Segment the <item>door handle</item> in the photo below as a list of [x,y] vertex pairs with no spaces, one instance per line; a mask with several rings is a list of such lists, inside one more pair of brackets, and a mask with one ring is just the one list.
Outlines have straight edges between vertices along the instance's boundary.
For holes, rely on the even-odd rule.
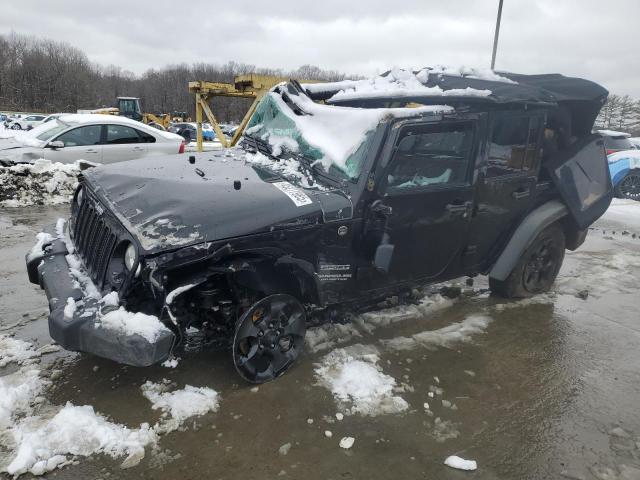
[[84,153],[92,153],[94,154],[99,152],[95,149],[88,149],[84,151],[86,152]]
[[512,191],[512,196],[515,200],[519,200],[528,197],[530,194],[530,189],[528,188],[521,188],[517,190],[513,192]]
[[134,150],[137,151],[142,151],[145,149],[142,147],[136,147],[138,146],[134,147]]
[[471,202],[465,202],[461,203],[457,203],[447,204],[445,207],[447,211],[451,214],[455,214],[456,215],[461,214],[463,218],[466,218],[468,215],[472,205]]

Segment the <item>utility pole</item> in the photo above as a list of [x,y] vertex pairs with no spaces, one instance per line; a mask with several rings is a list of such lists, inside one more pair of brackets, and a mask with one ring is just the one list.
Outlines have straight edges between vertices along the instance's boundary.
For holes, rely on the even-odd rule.
[[494,70],[495,66],[497,48],[501,19],[503,3],[503,0],[499,0],[499,4],[496,24],[495,31],[494,39],[492,56],[491,65],[491,70]]

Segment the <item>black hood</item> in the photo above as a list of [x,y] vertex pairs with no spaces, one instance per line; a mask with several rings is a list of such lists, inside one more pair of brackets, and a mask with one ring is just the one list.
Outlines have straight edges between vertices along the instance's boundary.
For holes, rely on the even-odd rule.
[[[84,174],[90,189],[94,191],[137,240],[146,253],[156,253],[163,250],[209,241],[220,240],[282,228],[290,228],[311,223],[350,218],[352,214],[352,201],[341,191],[322,191],[302,188],[294,185],[275,173],[247,160],[247,153],[239,148],[222,151],[176,155],[135,160],[89,169]],[[195,156],[195,164],[188,161],[189,156]]]

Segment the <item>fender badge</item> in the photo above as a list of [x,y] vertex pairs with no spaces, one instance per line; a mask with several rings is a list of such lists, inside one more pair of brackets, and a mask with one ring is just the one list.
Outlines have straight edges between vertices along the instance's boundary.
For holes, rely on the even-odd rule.
[[337,232],[339,236],[345,236],[348,232],[348,227],[343,225],[338,228]]

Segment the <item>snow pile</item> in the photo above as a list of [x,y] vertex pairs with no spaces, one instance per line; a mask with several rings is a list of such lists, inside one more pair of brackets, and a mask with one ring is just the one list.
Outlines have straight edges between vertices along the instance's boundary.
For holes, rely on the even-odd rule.
[[54,240],[54,237],[50,234],[45,232],[41,232],[36,235],[36,244],[32,248],[27,256],[27,260],[31,260],[35,257],[44,255],[43,247]]
[[325,356],[320,364],[316,365],[315,374],[319,384],[330,390],[335,398],[347,413],[369,416],[390,413],[398,413],[408,409],[408,404],[404,399],[393,394],[398,390],[395,379],[383,373],[379,364],[379,354],[375,347],[359,345],[355,345],[348,348],[336,349]]
[[420,346],[430,349],[434,349],[438,347],[449,347],[457,343],[470,341],[472,336],[476,334],[483,333],[490,322],[492,318],[482,315],[471,315],[461,322],[452,324],[437,330],[420,332],[409,337],[398,337],[386,340],[380,340],[385,347],[395,350],[408,350]]
[[267,167],[267,168],[280,174],[287,179],[291,179],[305,188],[318,188],[319,186],[309,175],[305,173],[299,161],[293,158],[280,158],[276,161],[266,156],[259,152],[254,153],[246,152],[245,156],[245,160],[250,163]]
[[32,205],[51,205],[69,203],[78,183],[77,177],[81,171],[81,165],[88,162],[78,161],[72,164],[53,163],[48,160],[40,159],[32,163],[19,164],[8,167],[0,167],[0,206],[9,207],[16,207]]
[[399,322],[422,319],[452,305],[455,301],[438,294],[433,295],[427,295],[420,299],[417,304],[401,305],[361,314],[354,318],[352,322],[345,324],[334,324],[328,323],[307,330],[305,337],[306,348],[310,351],[315,353],[327,350],[346,343],[355,338],[360,338],[368,334],[372,334],[376,329],[389,326]]
[[118,310],[114,310],[99,316],[94,327],[110,330],[122,335],[139,335],[146,339],[148,342],[153,343],[165,332],[171,332],[156,316],[149,315],[139,312],[134,313],[126,310],[122,306]]
[[[385,98],[390,97],[394,98],[424,96],[489,96],[493,92],[485,89],[481,90],[470,88],[444,90],[438,86],[430,87],[425,86],[431,69],[424,69],[415,74],[411,70],[393,69],[387,74],[360,81],[348,81],[345,85],[333,84],[341,89],[329,99],[329,101],[348,100],[363,98]],[[438,73],[442,73],[439,69]]]
[[428,74],[456,76],[481,80],[491,81],[504,83],[517,84],[517,82],[498,74],[494,71],[488,68],[482,68],[466,66],[454,66],[439,65],[432,67],[427,67],[421,71],[428,72]]
[[8,474],[17,475],[27,472],[40,475],[68,463],[66,455],[87,456],[97,453],[104,453],[114,458],[127,456],[122,465],[124,468],[136,465],[145,455],[145,446],[156,443],[156,434],[145,422],[137,429],[131,429],[125,426],[110,422],[103,416],[95,412],[92,406],[75,406],[69,402],[51,418],[37,417],[28,417],[10,430],[15,448],[15,456],[9,465],[3,468]]
[[444,462],[444,464],[452,468],[468,471],[472,471],[477,469],[477,465],[476,461],[470,460],[466,460],[460,457],[454,455],[448,457]]
[[44,388],[48,385],[48,381],[40,377],[37,369],[24,368],[12,374],[0,377],[0,440],[7,434],[6,430],[11,427],[19,416],[27,415],[32,413],[32,405],[41,394]]
[[170,383],[167,379],[160,383],[155,383],[148,381],[141,387],[143,394],[152,404],[152,409],[161,409],[163,418],[155,428],[159,431],[169,432],[177,429],[190,417],[203,415],[210,412],[217,412],[219,405],[219,395],[215,390],[205,387],[194,387],[188,384],[184,389],[169,391]]
[[0,368],[4,367],[13,362],[22,365],[32,359],[40,356],[40,352],[34,349],[33,345],[27,342],[4,335],[0,335]]

